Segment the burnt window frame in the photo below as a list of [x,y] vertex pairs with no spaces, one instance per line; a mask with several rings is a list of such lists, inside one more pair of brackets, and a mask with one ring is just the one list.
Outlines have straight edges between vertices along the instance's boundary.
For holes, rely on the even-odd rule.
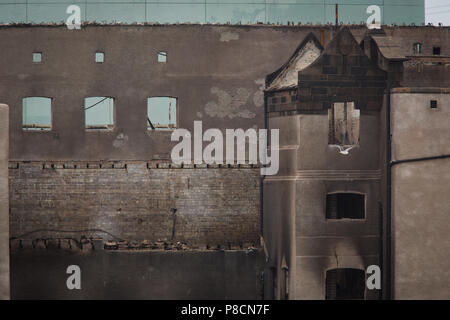
[[[335,267],[327,268],[324,273],[324,292],[325,296],[324,299],[327,300],[366,300],[367,298],[367,284],[366,286],[367,276],[366,271],[364,268],[360,267],[354,267],[348,266],[350,267]],[[354,270],[364,275],[362,284],[363,292],[363,297],[361,298],[348,299],[342,298],[329,299],[328,296],[328,278],[327,276],[329,272],[334,271],[338,272],[338,270]]]
[[[359,222],[363,222],[367,220],[367,194],[363,192],[357,191],[334,191],[332,192],[327,192],[325,195],[325,204],[324,217],[325,221],[348,221]],[[328,196],[334,195],[335,194],[337,195],[342,194],[347,194],[358,195],[363,197],[363,211],[364,217],[362,218],[351,218],[347,217],[337,218],[329,218],[328,215]]]

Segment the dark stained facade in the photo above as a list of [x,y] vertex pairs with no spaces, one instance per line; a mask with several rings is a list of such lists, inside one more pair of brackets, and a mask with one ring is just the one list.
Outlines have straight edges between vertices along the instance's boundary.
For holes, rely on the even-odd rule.
[[[397,297],[409,297],[405,280],[394,273],[408,261],[394,244],[392,260],[386,258],[385,121],[387,83],[397,95],[427,92],[444,109],[447,98],[450,33],[448,28],[410,27],[386,27],[380,32],[370,32],[363,26],[344,27],[337,31],[331,26],[223,26],[203,25],[93,26],[89,25],[76,32],[61,26],[0,27],[0,39],[5,48],[0,55],[0,101],[10,107],[9,189],[12,298],[44,297],[41,291],[46,282],[55,295],[48,298],[176,298],[321,299],[348,295],[336,289],[345,277],[360,285],[360,271],[373,264],[391,263],[392,281],[383,278],[383,286],[401,287]],[[177,127],[192,131],[194,120],[202,120],[204,132],[207,128],[265,128],[280,128],[280,170],[277,176],[267,176],[261,181],[260,168],[252,165],[193,165],[177,166],[171,163],[170,152],[175,143],[170,141],[170,131],[147,131],[146,98],[160,96],[177,98]],[[92,96],[115,97],[115,121],[113,130],[92,132],[84,129],[83,99]],[[35,96],[52,98],[52,129],[45,132],[27,132],[22,129],[22,98]],[[64,288],[65,268],[73,258],[88,272],[89,286],[83,293],[69,292]],[[347,218],[345,211],[359,195],[364,195],[363,217],[356,220]],[[353,136],[354,147],[343,154],[349,145],[330,144],[330,136]],[[380,299],[380,291],[355,289],[355,295],[370,299]],[[98,50],[105,53],[105,63],[96,64],[93,56]],[[441,139],[431,151],[441,154],[447,153]],[[32,52],[42,52],[42,63],[32,63]],[[167,52],[167,63],[159,63],[157,57],[159,51]],[[422,43],[422,54],[414,54],[414,43]],[[441,56],[430,56],[437,45],[441,48]],[[144,279],[142,287],[135,293],[137,278]],[[391,105],[403,107],[403,95]],[[403,222],[401,207],[393,218]],[[348,116],[341,118],[341,106]],[[35,274],[28,266],[36,265]],[[449,183],[444,174],[442,184]],[[449,295],[444,289],[439,296]]]

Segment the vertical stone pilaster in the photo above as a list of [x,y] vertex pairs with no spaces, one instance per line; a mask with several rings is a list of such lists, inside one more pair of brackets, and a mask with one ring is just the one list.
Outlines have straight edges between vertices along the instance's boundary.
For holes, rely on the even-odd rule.
[[9,110],[7,105],[0,104],[0,299],[10,299],[10,284],[9,261],[9,203],[8,180],[9,139]]

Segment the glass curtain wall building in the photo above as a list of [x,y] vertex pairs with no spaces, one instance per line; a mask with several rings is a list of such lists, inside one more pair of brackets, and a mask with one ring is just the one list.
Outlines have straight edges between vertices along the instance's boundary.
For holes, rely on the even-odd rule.
[[239,24],[272,23],[285,24],[289,22],[307,24],[320,24],[335,23],[335,5],[339,3],[339,21],[345,24],[356,24],[365,23],[368,17],[367,8],[372,5],[380,6],[382,24],[413,24],[420,25],[424,23],[425,17],[424,0],[158,0],[0,0],[0,24],[19,23],[57,23],[66,21],[70,15],[66,12],[69,5],[76,5],[80,7],[81,15],[81,22],[116,23],[130,24],[135,23],[224,23]]

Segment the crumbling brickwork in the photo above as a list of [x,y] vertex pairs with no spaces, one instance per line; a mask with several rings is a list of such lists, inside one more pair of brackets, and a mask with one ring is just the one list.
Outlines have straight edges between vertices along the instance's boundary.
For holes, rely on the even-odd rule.
[[[144,162],[132,163],[49,163],[34,162],[30,163],[10,163],[11,236],[27,239],[34,239],[43,237],[94,236],[109,239],[110,235],[100,232],[76,231],[92,229],[102,229],[123,240],[178,241],[193,245],[214,247],[218,245],[223,247],[256,245],[259,240],[259,168],[170,168],[168,163],[153,164]],[[53,230],[33,232],[40,229]],[[57,230],[74,232],[58,232]]]

